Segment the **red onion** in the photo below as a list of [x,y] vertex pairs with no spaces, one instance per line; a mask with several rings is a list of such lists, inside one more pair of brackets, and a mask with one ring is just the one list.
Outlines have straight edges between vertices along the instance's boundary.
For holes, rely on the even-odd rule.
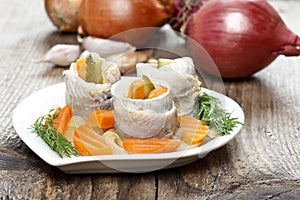
[[[190,17],[187,25],[186,34],[200,44],[210,55],[219,69],[220,73],[223,78],[240,78],[249,76],[269,65],[274,59],[280,55],[291,56],[296,56],[300,55],[300,41],[299,37],[289,30],[279,15],[266,0],[209,0],[203,1],[203,5],[194,13]],[[209,73],[216,74],[216,71],[208,66],[201,66]],[[189,45],[188,39],[187,44],[191,52],[195,51],[193,45]]]

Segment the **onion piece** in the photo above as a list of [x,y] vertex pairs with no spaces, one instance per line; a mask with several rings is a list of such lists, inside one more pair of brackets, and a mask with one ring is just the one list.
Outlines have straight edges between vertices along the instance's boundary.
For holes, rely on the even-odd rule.
[[79,9],[81,4],[83,0],[45,0],[45,4],[46,12],[51,21],[60,31],[77,33],[76,32],[79,25]]
[[[104,38],[109,38],[122,32],[134,29],[146,27],[159,27],[167,23],[168,19],[172,17],[174,9],[172,0],[149,0],[145,1],[137,0],[115,0],[111,1],[103,0],[84,0],[80,8],[80,12],[79,16],[82,29],[89,35]],[[134,44],[138,41],[143,44],[151,36],[151,32],[139,31],[128,36],[119,39]]]
[[[206,0],[198,11],[191,16],[187,26],[186,34],[192,39],[187,39],[187,43],[189,50],[197,56],[193,43],[195,41],[201,45],[210,55],[216,64],[223,78],[240,78],[249,76],[269,65],[275,59],[280,55],[292,56],[296,56],[300,55],[300,38],[290,30],[287,27],[277,12],[266,0]],[[202,66],[206,71],[212,74],[216,74],[216,72],[208,67]]]

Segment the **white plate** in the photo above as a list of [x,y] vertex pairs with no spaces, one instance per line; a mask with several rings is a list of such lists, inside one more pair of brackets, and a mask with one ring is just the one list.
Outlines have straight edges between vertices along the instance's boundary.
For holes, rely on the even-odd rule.
[[[242,125],[238,125],[232,132],[230,135],[218,137],[211,140],[200,147],[178,152],[158,154],[142,154],[120,155],[86,156],[66,158],[59,157],[58,154],[50,149],[44,141],[34,133],[32,133],[30,128],[38,117],[49,112],[49,111],[54,105],[65,106],[65,83],[60,83],[45,88],[34,93],[22,101],[15,109],[13,115],[13,124],[16,131],[25,144],[42,159],[49,164],[57,167],[66,173],[102,173],[125,172],[146,172],[185,165],[205,156],[210,152],[221,147],[226,144],[234,138],[242,128]],[[237,117],[240,122],[244,123],[244,113],[240,106],[233,100],[219,93],[206,89],[202,88],[202,91],[218,98],[222,101],[224,107],[228,112],[232,112],[232,117]]]

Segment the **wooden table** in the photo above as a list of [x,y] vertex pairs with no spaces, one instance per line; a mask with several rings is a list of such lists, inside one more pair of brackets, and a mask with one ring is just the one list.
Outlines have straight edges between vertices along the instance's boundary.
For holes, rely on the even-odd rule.
[[[251,77],[240,81],[225,81],[226,94],[238,102],[245,112],[246,121],[242,130],[236,138],[224,147],[210,153],[206,157],[188,165],[172,169],[140,174],[104,174],[82,175],[67,175],[58,169],[47,164],[36,155],[24,144],[15,131],[12,122],[12,113],[14,109],[22,100],[32,93],[47,86],[63,81],[62,74],[63,68],[56,67],[51,64],[35,63],[34,60],[41,57],[52,46],[59,43],[76,43],[76,35],[59,33],[47,18],[43,1],[31,0],[2,0],[0,5],[1,9],[0,18],[0,61],[1,74],[0,84],[0,199],[300,199],[300,193],[300,90],[300,60],[296,57],[290,58],[280,57],[268,67]],[[300,34],[300,23],[299,19],[300,1],[290,1],[282,0],[272,2],[288,26],[295,32]]]

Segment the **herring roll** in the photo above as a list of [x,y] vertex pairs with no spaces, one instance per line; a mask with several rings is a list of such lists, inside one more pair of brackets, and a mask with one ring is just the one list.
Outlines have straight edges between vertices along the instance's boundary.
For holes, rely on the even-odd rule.
[[158,59],[158,63],[138,63],[136,67],[137,71],[137,76],[141,77],[141,76],[145,75],[157,83],[166,85],[170,90],[172,94],[175,105],[177,109],[178,115],[182,116],[191,114],[194,109],[195,103],[197,99],[201,93],[201,83],[196,75],[194,64],[192,59],[188,57],[182,57],[184,58],[173,59]]
[[142,82],[141,78],[135,77],[122,77],[122,79],[112,86],[115,127],[120,134],[124,137],[145,138],[165,138],[173,135],[177,127],[177,112],[172,99],[169,89],[160,85],[152,86],[152,90],[147,85],[147,80],[143,87],[139,88],[138,84]]
[[118,81],[121,76],[118,67],[115,63],[105,61],[105,60],[95,53],[91,53],[85,57],[77,60],[76,63],[72,63],[69,70],[65,70],[63,74],[65,79],[66,87],[66,103],[72,105],[73,111],[76,115],[86,118],[91,111],[102,109],[108,110],[112,109],[112,99],[111,88],[112,84]]

